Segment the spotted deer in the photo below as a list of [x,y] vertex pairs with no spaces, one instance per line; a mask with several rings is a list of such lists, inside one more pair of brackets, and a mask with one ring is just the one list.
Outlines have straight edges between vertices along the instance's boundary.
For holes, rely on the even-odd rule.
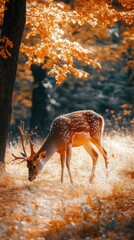
[[[63,182],[64,170],[65,163],[68,170],[69,175],[71,183],[73,183],[73,181],[70,169],[70,162],[72,154],[72,147],[76,147],[83,146],[86,151],[91,157],[93,162],[90,180],[92,183],[95,176],[95,171],[98,157],[98,153],[94,150],[93,145],[97,148],[102,155],[105,161],[106,173],[108,169],[108,164],[107,153],[102,144],[102,136],[104,124],[104,120],[102,116],[91,110],[82,110],[59,116],[53,122],[50,128],[50,131],[43,144],[37,152],[34,151],[34,147],[32,142],[30,138],[33,134],[33,132],[25,134],[24,131],[24,123],[22,123],[19,129],[22,141],[23,153],[20,154],[23,156],[18,157],[13,154],[14,160],[22,160],[27,162],[27,167],[29,171],[29,175],[28,180],[32,181],[36,178],[44,166],[49,160],[56,151],[60,154],[61,164],[61,182]],[[29,157],[28,157],[25,149],[24,142],[28,138],[30,145],[31,153]]]

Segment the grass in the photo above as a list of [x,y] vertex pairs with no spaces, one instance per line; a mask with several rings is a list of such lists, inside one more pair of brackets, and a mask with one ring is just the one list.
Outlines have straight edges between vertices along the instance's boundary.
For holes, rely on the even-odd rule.
[[[133,223],[132,210],[132,206],[134,198],[133,188],[134,176],[134,168],[133,159],[134,153],[132,136],[114,135],[109,135],[104,137],[103,144],[108,151],[109,161],[109,178],[106,180],[104,162],[100,154],[97,166],[95,180],[93,184],[89,184],[89,178],[91,171],[92,163],[91,159],[84,150],[83,148],[74,148],[71,163],[71,167],[74,183],[73,187],[70,183],[67,171],[65,169],[64,183],[60,184],[60,162],[58,154],[55,154],[42,171],[35,181],[31,182],[27,181],[27,172],[26,163],[21,163],[12,162],[11,152],[17,155],[20,149],[20,145],[14,146],[11,145],[7,150],[6,164],[6,172],[0,176],[0,228],[0,239],[24,240],[31,239],[37,240],[48,239],[68,239],[72,240],[77,239],[123,239],[133,239],[133,233],[132,229]],[[35,147],[38,148],[38,142]]]

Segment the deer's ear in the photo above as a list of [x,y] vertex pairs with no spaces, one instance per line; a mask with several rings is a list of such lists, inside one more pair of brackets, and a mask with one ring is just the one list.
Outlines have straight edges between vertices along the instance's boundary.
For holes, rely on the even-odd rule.
[[44,151],[40,153],[40,158],[44,158],[46,155],[46,151]]

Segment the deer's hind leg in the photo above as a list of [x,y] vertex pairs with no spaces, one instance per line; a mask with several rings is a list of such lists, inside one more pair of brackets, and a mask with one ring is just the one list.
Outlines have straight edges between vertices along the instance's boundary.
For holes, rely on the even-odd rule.
[[106,176],[108,176],[108,161],[107,152],[101,144],[101,143],[100,139],[91,139],[91,142],[95,145],[102,155],[105,161],[106,172]]
[[90,177],[90,180],[89,180],[91,184],[93,182],[95,175],[95,171],[98,158],[98,153],[94,150],[89,141],[88,141],[83,145],[84,147],[84,148],[88,154],[92,157],[93,165],[92,164],[92,169]]
[[61,184],[63,182],[64,172],[65,161],[66,159],[65,160],[66,156],[66,152],[64,151],[60,153],[61,165]]

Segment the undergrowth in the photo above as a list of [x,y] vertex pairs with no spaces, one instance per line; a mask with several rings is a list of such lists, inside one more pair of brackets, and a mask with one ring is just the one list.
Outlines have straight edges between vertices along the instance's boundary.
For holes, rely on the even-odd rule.
[[[101,155],[99,155],[94,184],[89,184],[89,178],[91,171],[92,163],[91,159],[84,150],[83,148],[74,148],[71,163],[71,167],[74,183],[73,187],[70,183],[67,171],[65,169],[64,183],[60,184],[60,162],[59,155],[55,154],[45,167],[35,181],[29,183],[27,173],[26,163],[21,163],[12,162],[11,152],[18,155],[20,148],[20,143],[7,149],[6,164],[6,172],[3,172],[0,177],[0,239],[11,239],[16,240],[20,239],[24,240],[31,239],[39,240],[46,239],[79,239],[128,239],[133,239],[133,210],[132,206],[134,198],[133,188],[134,174],[134,168],[133,159],[134,153],[132,144],[133,140],[131,136],[113,135],[104,136],[103,144],[108,151],[109,165],[109,179],[106,178],[104,161]],[[41,143],[36,142],[36,150]]]

